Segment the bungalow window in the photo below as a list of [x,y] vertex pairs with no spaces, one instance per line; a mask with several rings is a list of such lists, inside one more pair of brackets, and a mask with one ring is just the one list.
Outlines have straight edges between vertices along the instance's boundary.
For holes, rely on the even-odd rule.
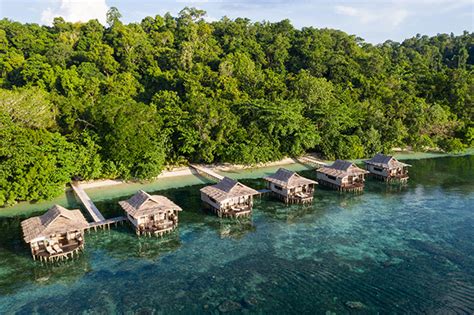
[[336,177],[335,176],[327,175],[328,178],[332,180],[336,180]]
[[217,201],[213,198],[211,197],[208,198],[212,201],[210,202],[217,203]]
[[381,172],[383,171],[383,169],[378,167],[376,167],[372,168],[376,171]]
[[278,185],[274,185],[274,188],[277,190],[282,190],[282,187]]

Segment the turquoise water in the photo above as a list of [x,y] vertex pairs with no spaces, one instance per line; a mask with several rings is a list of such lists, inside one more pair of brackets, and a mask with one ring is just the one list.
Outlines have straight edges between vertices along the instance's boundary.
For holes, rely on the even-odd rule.
[[[137,190],[154,191],[160,191],[172,188],[203,184],[216,183],[204,177],[191,175],[184,175],[182,176],[175,176],[156,180],[149,182],[130,182],[109,186],[105,186],[97,188],[87,189],[85,190],[94,202],[112,199],[134,194]],[[13,216],[19,213],[26,215],[30,215],[35,212],[44,211],[56,204],[71,208],[76,208],[81,206],[76,202],[74,195],[69,190],[52,200],[35,203],[33,202],[22,202],[12,207],[0,208],[0,218]],[[312,169],[310,166],[299,163],[291,163],[291,164],[279,166],[271,166],[256,168],[251,168],[233,171],[223,172],[218,172],[222,175],[236,179],[249,178],[260,178],[268,174],[276,172],[280,167],[284,167],[290,170],[297,171]]]
[[[171,198],[183,207],[178,231],[163,239],[137,238],[128,226],[86,234],[86,251],[79,259],[53,266],[43,266],[30,260],[28,248],[22,243],[19,223],[24,217],[0,217],[0,313],[44,314],[71,313],[95,314],[116,313],[145,314],[242,312],[247,313],[451,313],[474,314],[474,156],[466,156],[408,161],[413,165],[408,185],[400,187],[369,180],[364,194],[342,194],[321,188],[317,189],[313,206],[285,206],[267,196],[257,200],[252,219],[239,221],[221,220],[201,211],[199,189],[203,184],[157,191]],[[98,198],[97,206],[109,217],[120,214],[117,198],[107,199]],[[258,179],[241,180],[254,188],[262,188],[264,183]],[[314,178],[314,172],[305,170],[301,174]]]

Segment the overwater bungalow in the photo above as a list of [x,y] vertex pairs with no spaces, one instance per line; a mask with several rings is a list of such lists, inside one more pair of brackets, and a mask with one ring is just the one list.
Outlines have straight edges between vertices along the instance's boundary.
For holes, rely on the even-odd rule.
[[409,178],[408,173],[408,169],[411,165],[403,163],[399,161],[392,156],[381,154],[376,154],[372,159],[364,161],[366,165],[366,169],[369,171],[371,176],[375,178],[389,182],[394,181],[406,182]]
[[128,219],[136,229],[136,234],[149,236],[156,235],[162,236],[162,235],[175,229],[178,225],[178,212],[183,210],[180,207],[166,197],[158,195],[151,195],[141,190],[129,199],[124,201],[120,201],[119,203],[126,213]]
[[337,160],[331,165],[322,167],[317,170],[317,175],[318,183],[340,191],[346,191],[359,192],[363,190],[365,181],[364,176],[369,172],[358,167],[354,164],[350,162],[341,160]]
[[234,217],[247,216],[251,215],[253,204],[253,196],[259,193],[255,190],[225,176],[220,182],[214,185],[205,187],[200,190],[201,194],[201,199],[204,203],[204,205],[220,217]]
[[295,172],[283,168],[279,168],[277,172],[269,176],[263,177],[267,182],[267,186],[273,195],[287,203],[311,203],[313,199],[314,186],[317,182],[301,176]]
[[32,255],[34,260],[49,261],[56,261],[66,259],[72,257],[84,248],[84,243],[83,232],[89,225],[80,210],[69,210],[56,204],[43,215],[27,219],[21,222],[24,237],[24,241],[30,245]]

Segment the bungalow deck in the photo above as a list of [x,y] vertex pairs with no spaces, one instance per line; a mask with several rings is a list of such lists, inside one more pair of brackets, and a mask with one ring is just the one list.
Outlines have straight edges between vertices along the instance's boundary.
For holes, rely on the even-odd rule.
[[337,190],[343,192],[362,192],[364,188],[364,183],[359,182],[357,183],[339,185],[320,179],[319,178],[318,182],[320,185],[328,187],[332,189]]
[[383,176],[378,174],[370,173],[369,176],[375,179],[383,181],[389,183],[405,183],[407,182],[409,178],[408,174],[402,174],[387,176]]
[[73,243],[61,247],[61,252],[53,251],[49,252],[46,250],[38,252],[32,255],[34,260],[38,260],[42,262],[57,262],[70,259],[70,258],[74,258],[75,254],[77,257],[84,248],[84,243]]
[[169,223],[157,224],[151,224],[143,227],[136,230],[136,234],[140,236],[158,236],[162,237],[164,235],[168,233],[170,233],[177,228],[177,224],[175,224],[172,222],[167,222]]

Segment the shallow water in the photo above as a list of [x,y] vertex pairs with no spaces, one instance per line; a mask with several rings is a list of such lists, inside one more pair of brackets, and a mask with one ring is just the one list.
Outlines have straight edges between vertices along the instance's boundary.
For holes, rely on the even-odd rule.
[[[133,194],[140,189],[151,192],[194,185],[214,183],[213,181],[201,176],[189,175],[184,175],[158,179],[150,182],[130,182],[90,189],[86,189],[87,194],[95,201],[109,200]],[[70,208],[75,208],[80,207],[71,191],[66,191],[65,193],[51,200],[38,202],[22,202],[10,207],[0,208],[0,217],[8,217],[19,214],[26,215],[40,211],[45,211],[53,205],[58,204]],[[249,178],[260,178],[264,176],[275,172],[278,168],[283,167],[293,171],[310,170],[310,166],[298,163],[287,164],[289,165],[275,166],[270,166],[258,168],[251,168],[225,172],[218,172],[222,175],[236,179]]]
[[[239,221],[221,220],[201,211],[199,191],[203,184],[157,191],[175,201],[185,209],[180,215],[180,229],[164,239],[137,238],[128,226],[86,234],[86,251],[79,259],[56,266],[44,266],[31,260],[28,248],[22,243],[19,223],[24,217],[0,218],[0,313],[145,313],[215,313],[232,310],[254,313],[324,313],[474,313],[474,156],[412,160],[411,177],[408,185],[400,187],[369,180],[364,194],[343,194],[318,188],[312,206],[285,206],[267,196],[257,200],[252,219]],[[92,194],[98,206],[108,218],[121,213],[115,197],[108,199]],[[241,180],[254,188],[262,188],[264,183],[258,179]],[[349,302],[360,302],[359,309],[351,309]],[[303,176],[314,177],[313,171],[302,171]]]

